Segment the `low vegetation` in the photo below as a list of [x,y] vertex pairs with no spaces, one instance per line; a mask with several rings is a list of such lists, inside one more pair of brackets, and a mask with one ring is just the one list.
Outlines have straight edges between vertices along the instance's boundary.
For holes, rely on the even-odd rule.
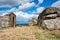
[[53,39],[60,40],[60,34],[50,33],[46,35],[46,38]]
[[[60,31],[56,30],[58,31],[53,31],[44,30],[41,28],[40,28],[36,25],[32,26],[26,26],[18,27],[18,26],[14,28],[13,27],[9,28],[0,29],[0,40],[60,40]],[[57,33],[58,32],[58,35]]]

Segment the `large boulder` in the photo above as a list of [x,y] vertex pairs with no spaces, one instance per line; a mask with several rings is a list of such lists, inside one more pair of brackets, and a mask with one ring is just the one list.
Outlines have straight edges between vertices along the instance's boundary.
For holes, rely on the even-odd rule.
[[38,25],[42,26],[42,28],[51,30],[56,29],[60,29],[60,8],[52,7],[48,8],[46,8],[43,12],[39,14],[38,19]]

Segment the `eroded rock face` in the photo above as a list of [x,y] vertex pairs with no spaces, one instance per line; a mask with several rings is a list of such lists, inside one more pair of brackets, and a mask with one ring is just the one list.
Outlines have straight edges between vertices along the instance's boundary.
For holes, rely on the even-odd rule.
[[60,29],[60,8],[52,7],[48,8],[46,8],[43,12],[39,14],[38,19],[38,25],[42,26],[45,30],[45,28],[51,30],[56,29]]

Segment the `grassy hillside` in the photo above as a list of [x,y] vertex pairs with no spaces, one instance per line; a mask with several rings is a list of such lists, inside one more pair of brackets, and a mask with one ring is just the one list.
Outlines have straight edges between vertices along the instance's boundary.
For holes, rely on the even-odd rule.
[[60,40],[60,30],[56,30],[52,31],[44,30],[43,29],[38,27],[39,26],[26,26],[18,27],[18,26],[14,28],[10,27],[12,28],[8,28],[0,29],[0,40]]

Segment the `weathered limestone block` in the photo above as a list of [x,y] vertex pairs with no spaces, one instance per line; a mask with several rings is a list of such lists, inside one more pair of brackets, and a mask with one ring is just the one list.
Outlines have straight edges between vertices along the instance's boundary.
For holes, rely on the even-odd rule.
[[[42,25],[43,27],[45,27],[50,30],[56,29],[55,19],[51,19],[51,20],[44,20],[42,23],[42,24],[44,24]],[[44,25],[44,26],[43,25]]]
[[60,18],[57,18],[56,21],[56,23],[55,23],[57,27],[56,29],[60,29]]

